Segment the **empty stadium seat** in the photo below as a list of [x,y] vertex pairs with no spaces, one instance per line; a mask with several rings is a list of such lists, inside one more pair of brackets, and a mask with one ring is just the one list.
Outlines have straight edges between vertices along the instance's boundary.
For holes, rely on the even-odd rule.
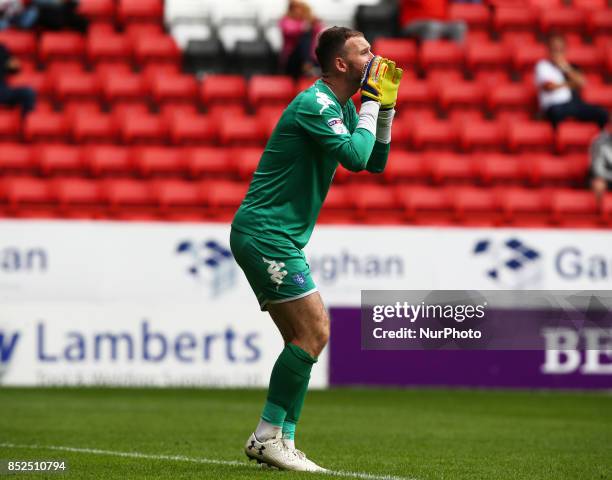
[[24,137],[27,141],[39,142],[43,141],[48,142],[64,142],[68,140],[69,134],[69,126],[66,117],[62,114],[53,112],[35,111],[28,115],[25,121],[24,129],[23,133]]
[[563,189],[554,191],[551,195],[551,201],[552,221],[558,224],[569,226],[580,226],[586,224],[590,224],[595,225],[600,219],[599,209],[597,200],[593,192],[586,190],[567,190]]
[[582,33],[584,29],[586,16],[584,11],[580,9],[564,7],[562,8],[556,8],[544,9],[540,12],[539,21],[542,32],[547,33],[551,31],[563,32],[566,33],[571,32]]
[[253,145],[262,145],[266,140],[260,124],[256,117],[242,116],[232,118],[226,117],[221,119],[219,127],[219,139],[222,145],[235,145],[240,146]]
[[394,190],[385,186],[377,185],[360,185],[356,184],[349,187],[348,193],[351,203],[355,207],[358,218],[365,220],[368,223],[395,223],[395,218],[398,218],[397,209],[399,203],[395,195]]
[[134,58],[138,64],[143,65],[150,63],[168,63],[176,65],[180,64],[180,52],[172,37],[164,35],[143,35],[136,38],[133,43]]
[[217,142],[219,130],[219,119],[211,115],[201,115],[192,113],[188,114],[175,115],[168,121],[170,138],[171,142],[175,145],[200,145],[213,144]]
[[22,119],[19,111],[14,110],[12,111],[0,111],[0,138],[7,140],[17,140],[21,137],[22,123]]
[[400,87],[398,91],[397,104],[398,111],[404,108],[416,108],[426,106],[433,106],[435,99],[435,91],[428,82],[420,80],[407,79],[400,82]]
[[135,149],[132,153],[132,164],[141,176],[177,176],[182,175],[185,171],[185,164],[184,157],[179,149],[162,147],[142,147]]
[[425,70],[440,68],[447,69],[458,69],[462,67],[464,55],[463,49],[461,45],[451,41],[436,40],[424,42],[420,50],[420,66]]
[[499,201],[501,209],[503,213],[505,222],[511,225],[540,226],[545,226],[548,224],[550,215],[550,201],[548,192],[544,190],[515,187],[515,188],[504,189],[499,191]]
[[117,11],[119,20],[124,23],[147,22],[160,24],[163,16],[163,4],[162,0],[119,0],[118,10]]
[[258,75],[252,77],[248,85],[248,96],[249,102],[254,108],[264,103],[270,104],[277,103],[286,105],[292,100],[295,95],[295,85],[292,79],[286,76],[268,76]]
[[131,59],[132,51],[132,45],[127,36],[110,32],[112,33],[94,34],[90,34],[87,39],[86,48],[87,56],[90,62],[94,64],[102,62],[107,62],[118,61],[123,62]]
[[158,144],[167,142],[168,130],[162,116],[146,113],[138,113],[134,112],[122,118],[116,115],[116,117],[119,127],[120,136],[123,142],[130,144]]
[[151,207],[156,203],[152,193],[150,184],[148,182],[131,179],[110,179],[103,182],[101,187],[102,193],[112,210],[116,212],[124,208],[136,208]]
[[94,177],[107,176],[128,176],[131,172],[130,150],[128,148],[115,145],[91,145],[93,146],[84,147],[83,156],[85,166]]
[[244,77],[239,75],[207,75],[202,81],[200,89],[200,97],[203,104],[207,106],[216,103],[224,104],[231,103],[237,103],[241,104],[245,103],[245,99],[247,90],[247,83]]
[[564,185],[572,182],[583,183],[587,173],[586,168],[580,163],[571,158],[556,157],[551,155],[531,155],[522,160],[528,164],[530,181],[535,185],[547,184]]
[[196,95],[198,87],[196,79],[192,75],[172,74],[159,74],[155,75],[151,82],[151,92],[155,101],[159,104],[166,102],[173,102],[194,103],[196,100]]
[[557,152],[564,153],[571,151],[583,152],[587,152],[592,141],[599,132],[599,128],[594,124],[587,123],[569,122],[567,121],[560,124],[556,133],[556,142]]
[[4,143],[0,143],[0,174],[4,175],[14,173],[26,173],[32,169],[32,150],[30,146],[23,144],[2,142]]
[[482,121],[478,122],[465,122],[459,129],[459,143],[463,151],[480,151],[484,150],[491,151],[496,151],[500,150],[504,143],[505,137],[505,132],[502,124],[495,122],[487,122]]
[[404,212],[405,218],[410,221],[416,223],[425,223],[434,224],[439,222],[446,223],[451,223],[453,217],[451,200],[446,189],[438,187],[416,186],[407,187],[400,185],[394,187],[397,199]]
[[417,149],[451,150],[455,148],[457,139],[457,132],[455,126],[452,122],[440,120],[432,120],[425,119],[414,124],[411,134],[412,140],[412,145]]
[[500,6],[494,10],[493,19],[493,26],[496,32],[517,31],[535,31],[537,22],[537,11],[525,5],[516,6]]
[[522,111],[533,111],[535,106],[535,89],[532,85],[522,84],[512,84],[508,83],[495,86],[490,89],[487,96],[487,101],[489,109],[493,112],[498,113],[501,111]]
[[53,197],[48,180],[28,177],[4,177],[0,183],[2,187],[2,195],[7,199],[8,205],[12,208],[27,206],[46,205],[53,203]]
[[585,101],[591,103],[600,105],[608,109],[608,110],[612,109],[612,85],[606,84],[605,85],[589,84],[582,92],[583,97]]
[[473,183],[476,176],[476,171],[474,163],[469,156],[452,153],[438,152],[437,153],[428,155],[428,161],[430,168],[432,180],[437,183]]
[[94,74],[68,72],[56,75],[55,90],[55,95],[57,100],[62,103],[71,100],[98,100],[101,93],[98,76]]
[[81,173],[83,169],[83,165],[80,147],[65,145],[43,145],[37,147],[34,153],[34,163],[43,175],[48,176],[59,174],[69,174],[76,175]]
[[227,148],[217,147],[195,147],[187,150],[185,157],[186,167],[190,176],[195,178],[204,177],[228,175],[230,171],[229,154]]
[[456,219],[463,224],[479,222],[481,225],[483,221],[494,225],[501,221],[501,210],[499,206],[497,196],[495,191],[491,189],[470,186],[458,188],[451,193],[452,197],[454,211]]
[[103,208],[103,201],[101,195],[99,183],[97,181],[83,178],[56,178],[51,185],[54,195],[58,202],[60,209],[62,209],[64,214],[73,214],[75,209],[87,209],[91,211],[101,212]]
[[372,45],[372,52],[383,57],[392,59],[396,62],[397,66],[405,69],[409,69],[415,64],[417,57],[417,49],[414,40],[394,38],[377,38]]
[[73,116],[74,119],[72,127],[72,137],[76,143],[115,143],[117,140],[117,126],[113,115],[96,112],[88,111],[78,113]]
[[207,202],[211,210],[211,215],[220,220],[230,220],[240,205],[246,194],[249,184],[246,182],[216,181],[211,183],[207,190],[206,197]]
[[474,3],[473,4],[463,3],[451,3],[449,10],[449,19],[454,20],[462,20],[466,22],[470,31],[478,30],[483,31],[488,30],[490,22],[490,12],[487,5]]
[[249,148],[240,148],[236,149],[229,155],[232,160],[233,168],[238,175],[243,180],[250,180],[259,163],[263,152],[261,148],[255,147]]
[[59,60],[64,61],[69,60],[82,61],[85,53],[85,42],[83,37],[77,33],[69,32],[46,32],[41,35],[39,50],[40,60],[45,63],[54,60]]
[[523,165],[520,158],[518,158],[514,155],[508,155],[496,153],[488,153],[480,156],[475,163],[479,180],[484,184],[493,184],[510,183],[519,184],[527,179],[527,165]]
[[449,110],[454,108],[478,110],[482,110],[483,106],[485,91],[481,84],[474,82],[448,82],[441,85],[439,93],[439,99],[440,107],[444,110]]
[[466,52],[466,66],[474,73],[482,69],[501,69],[505,70],[509,68],[511,59],[509,50],[503,43],[483,42],[471,42],[467,45]]
[[183,180],[169,179],[155,182],[152,187],[154,196],[158,204],[162,211],[170,211],[179,209],[184,212],[185,209],[196,210],[203,210],[205,203],[205,194],[202,184]]
[[553,130],[549,123],[543,122],[530,122],[524,122],[510,123],[508,126],[508,147],[512,152],[529,151],[552,151],[553,143]]
[[27,59],[34,60],[37,52],[37,44],[35,32],[21,30],[7,29],[0,32],[0,44],[2,44],[14,55],[22,59]]
[[98,22],[104,21],[113,22],[115,18],[116,5],[114,0],[80,0],[78,4],[78,13],[85,16],[89,19]]
[[422,154],[416,153],[395,148],[391,148],[387,164],[383,173],[385,180],[390,183],[394,182],[411,181],[424,181],[428,174]]

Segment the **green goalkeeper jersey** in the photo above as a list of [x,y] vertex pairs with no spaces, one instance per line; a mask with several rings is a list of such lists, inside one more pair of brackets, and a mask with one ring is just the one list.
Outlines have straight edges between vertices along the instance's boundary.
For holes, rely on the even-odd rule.
[[377,142],[374,135],[365,128],[357,128],[359,118],[351,98],[343,107],[330,88],[320,78],[309,88],[297,95],[284,111],[265,148],[246,195],[233,220],[232,227],[241,232],[271,240],[285,238],[301,249],[307,244],[337,168],[339,164],[354,172],[366,169],[374,173],[382,173],[387,161],[390,144]]

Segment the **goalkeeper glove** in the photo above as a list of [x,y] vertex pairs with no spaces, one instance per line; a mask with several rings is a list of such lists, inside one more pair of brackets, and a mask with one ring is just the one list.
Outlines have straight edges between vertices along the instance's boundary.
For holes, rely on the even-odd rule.
[[382,103],[382,80],[384,72],[388,67],[381,56],[375,56],[365,65],[361,83],[361,90],[362,102],[372,100]]
[[387,66],[381,78],[381,97],[380,101],[381,105],[381,110],[391,110],[396,104],[400,82],[404,71],[400,68],[397,68],[395,62],[385,59],[383,59]]

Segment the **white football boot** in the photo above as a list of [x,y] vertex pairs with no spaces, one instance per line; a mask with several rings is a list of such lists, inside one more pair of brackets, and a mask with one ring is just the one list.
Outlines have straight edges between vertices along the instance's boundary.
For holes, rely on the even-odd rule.
[[286,448],[279,432],[278,436],[263,442],[258,441],[254,433],[248,439],[244,449],[248,458],[283,470],[302,471],[306,471],[313,472],[322,470],[318,466],[293,451]]
[[318,465],[314,462],[306,457],[305,453],[298,449],[290,447],[283,439],[283,442],[286,448],[291,451],[309,465],[309,471],[320,472],[328,472],[328,470]]

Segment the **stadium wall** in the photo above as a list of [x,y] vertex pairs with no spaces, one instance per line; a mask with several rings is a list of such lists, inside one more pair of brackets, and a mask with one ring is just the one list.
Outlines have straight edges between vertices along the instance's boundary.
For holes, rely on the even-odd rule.
[[[266,314],[261,313],[248,284],[231,257],[228,244],[229,224],[179,224],[107,222],[1,221],[0,232],[0,385],[125,385],[264,386],[282,342]],[[491,229],[319,226],[306,250],[315,280],[332,314],[332,342],[313,371],[312,386],[369,384],[590,388],[612,388],[612,372],[584,375],[579,368],[563,373],[542,373],[545,352],[486,352],[481,358],[468,358],[467,352],[418,352],[365,352],[353,347],[360,323],[353,321],[361,290],[414,289],[488,289],[603,290],[612,288],[612,232],[577,230]]]

